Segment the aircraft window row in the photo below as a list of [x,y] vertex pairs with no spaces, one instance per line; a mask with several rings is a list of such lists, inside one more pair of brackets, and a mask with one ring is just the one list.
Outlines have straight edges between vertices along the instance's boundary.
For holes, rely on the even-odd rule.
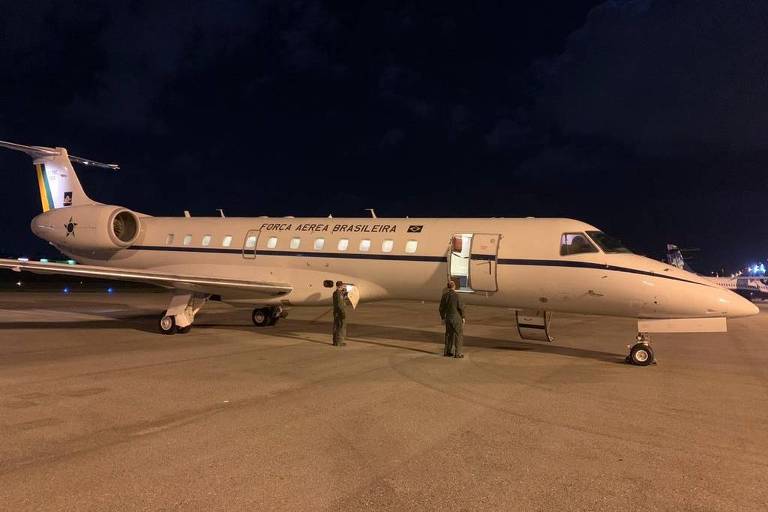
[[[205,247],[210,246],[213,240],[213,235],[209,234],[204,234],[201,240],[201,245]],[[230,235],[225,235],[222,239],[221,247],[230,247],[232,243],[233,237]],[[187,234],[183,237],[182,244],[185,246],[191,246],[193,239],[193,234]],[[166,245],[170,246],[174,244],[175,234],[169,233],[166,238]],[[256,236],[252,236],[248,240],[253,242],[252,247],[255,247]]]
[[584,233],[565,233],[561,235],[560,252],[561,256],[598,252],[597,248],[592,244]]
[[[409,240],[405,242],[404,252],[410,254],[416,253],[418,248],[418,240]],[[386,253],[391,253],[394,249],[394,240],[390,239],[386,239],[381,242],[381,252]],[[244,245],[246,249],[256,249],[258,238],[257,234],[247,236]],[[361,252],[370,252],[373,242],[369,239],[361,239],[357,248]],[[350,246],[350,239],[344,238],[338,241],[336,249],[339,251],[347,251]],[[277,249],[280,240],[275,236],[270,236],[266,242],[267,249]],[[316,238],[313,242],[313,250],[323,250],[325,246],[325,238]],[[209,247],[213,241],[213,235],[209,234],[202,235],[201,243],[203,247]],[[301,246],[301,238],[297,237],[292,237],[289,243],[290,249],[299,249]],[[222,238],[221,247],[230,247],[234,238],[230,235],[227,235]],[[193,234],[185,234],[182,243],[185,246],[192,246]],[[175,234],[169,233],[166,238],[166,245],[173,245],[175,238]],[[567,254],[575,254],[573,251]],[[571,236],[574,234],[565,234],[567,235]],[[561,254],[566,254],[562,252],[561,246]]]
[[[394,240],[390,239],[382,240],[381,247],[381,252],[388,253],[394,251]],[[370,252],[373,242],[369,239],[361,239],[357,248],[361,252]],[[418,240],[408,240],[405,245],[404,249],[406,253],[412,254],[416,252],[418,248]],[[350,240],[346,238],[338,239],[336,250],[341,251],[347,251],[350,247]],[[313,250],[319,251],[325,249],[326,238],[316,238],[313,242]],[[270,249],[274,249],[278,248],[279,241],[278,237],[271,236],[266,240],[266,248]],[[300,249],[302,240],[298,236],[290,239],[289,245],[290,249]],[[245,246],[248,250],[256,247],[256,235],[247,238]]]

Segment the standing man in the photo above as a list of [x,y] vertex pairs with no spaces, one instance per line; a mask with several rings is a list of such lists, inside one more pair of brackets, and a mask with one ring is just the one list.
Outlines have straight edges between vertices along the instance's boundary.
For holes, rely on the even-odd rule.
[[333,313],[334,317],[333,326],[333,346],[345,346],[346,344],[344,340],[346,335],[346,317],[345,308],[346,297],[347,293],[342,281],[336,281],[336,289],[333,294]]
[[451,280],[447,282],[447,289],[442,296],[439,309],[440,315],[445,323],[445,340],[444,357],[452,356],[456,358],[463,358],[463,337],[464,307],[459,295],[455,290],[455,282]]

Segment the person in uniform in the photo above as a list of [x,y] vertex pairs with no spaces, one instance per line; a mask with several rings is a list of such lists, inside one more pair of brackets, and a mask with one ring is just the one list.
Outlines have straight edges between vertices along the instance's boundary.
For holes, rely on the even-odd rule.
[[451,280],[447,284],[447,289],[442,296],[439,309],[440,315],[445,324],[445,341],[444,356],[452,356],[456,358],[463,358],[463,333],[464,313],[464,306],[459,295],[455,289],[455,282]]
[[336,281],[336,288],[333,294],[333,314],[334,318],[333,323],[333,346],[345,346],[346,326],[346,314],[345,310],[347,293],[342,281]]

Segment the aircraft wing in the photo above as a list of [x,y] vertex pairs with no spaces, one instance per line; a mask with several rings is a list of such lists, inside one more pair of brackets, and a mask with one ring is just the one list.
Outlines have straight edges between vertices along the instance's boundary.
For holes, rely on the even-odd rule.
[[120,281],[130,281],[156,285],[164,287],[219,294],[226,290],[245,292],[256,297],[274,297],[288,294],[294,289],[291,285],[283,283],[261,282],[245,280],[172,274],[146,270],[126,269],[86,265],[72,265],[64,263],[47,263],[8,259],[0,259],[0,269],[8,269],[19,272],[24,271],[40,274],[51,274],[98,278]]

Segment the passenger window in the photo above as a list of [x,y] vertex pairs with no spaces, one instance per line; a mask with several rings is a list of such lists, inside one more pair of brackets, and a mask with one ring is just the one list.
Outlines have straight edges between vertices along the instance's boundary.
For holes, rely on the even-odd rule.
[[293,249],[297,249],[300,247],[301,239],[297,237],[293,238],[292,238],[290,242],[290,248]]
[[394,241],[390,239],[389,239],[382,241],[382,252],[388,253],[393,251]]
[[223,238],[222,242],[222,246],[225,247],[231,247],[232,237],[231,235],[227,235]]
[[184,246],[188,246],[191,244],[192,240],[192,235],[190,234],[186,234],[183,240],[183,244]]
[[251,235],[247,237],[245,245],[246,248],[251,249],[255,248],[256,244],[257,236],[255,235]]
[[407,253],[411,253],[411,254],[416,252],[418,245],[418,241],[414,240],[410,240],[406,242],[405,248],[405,252]]
[[168,234],[166,240],[166,245],[172,245],[174,241],[174,234],[170,233],[172,234]]
[[340,239],[338,243],[337,249],[340,251],[346,251],[348,248],[349,244],[349,240],[347,239]]
[[278,239],[277,237],[270,237],[267,242],[266,246],[270,249],[273,249],[277,247]]
[[314,243],[314,250],[322,250],[324,247],[325,239],[323,238],[317,238]]
[[205,246],[209,246],[211,241],[212,237],[211,235],[204,235],[202,239],[202,245]]
[[360,241],[359,247],[359,251],[364,252],[366,252],[370,250],[371,244],[371,240],[369,239],[364,239]]
[[587,238],[583,233],[564,233],[561,237],[560,254],[562,256],[586,253],[594,253],[599,251],[595,247]]

